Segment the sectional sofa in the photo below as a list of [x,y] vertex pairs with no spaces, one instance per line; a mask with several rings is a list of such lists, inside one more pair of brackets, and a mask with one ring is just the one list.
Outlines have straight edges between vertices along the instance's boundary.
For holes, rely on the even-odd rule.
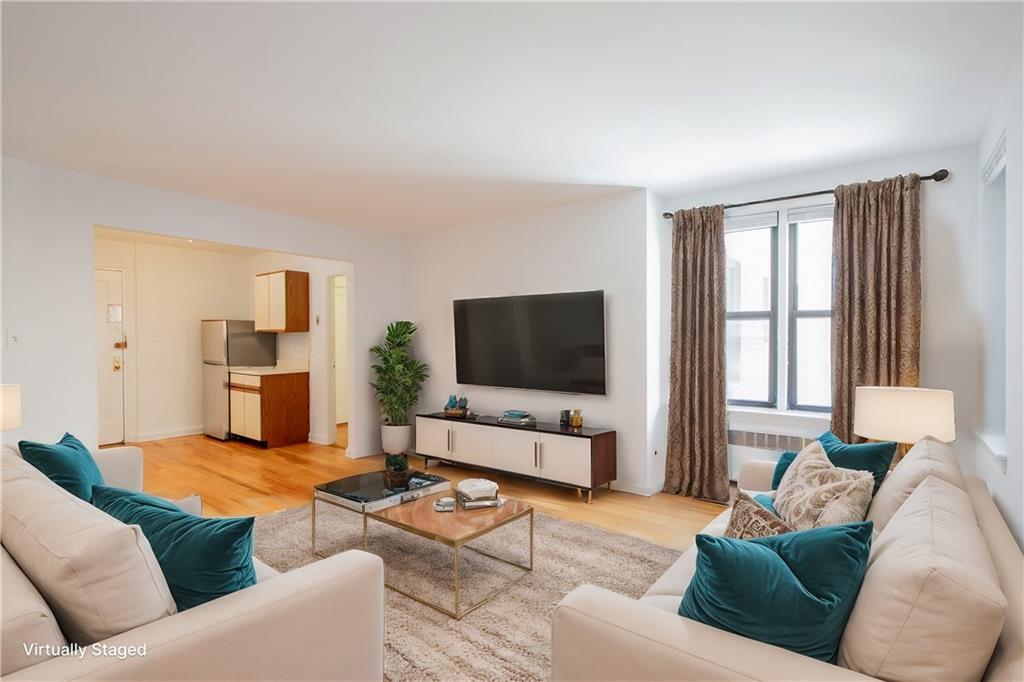
[[[1024,679],[1024,650],[1022,554],[982,480],[962,474],[949,447],[937,441],[925,438],[888,475],[874,497],[867,518],[876,524],[868,569],[840,645],[837,666],[677,616],[681,600],[694,573],[697,549],[691,546],[638,601],[592,585],[581,586],[565,597],[555,609],[552,628],[552,680],[798,680],[822,682],[833,680],[976,680],[1012,682]],[[757,461],[744,465],[738,486],[751,492],[769,489],[774,463]],[[703,533],[722,535],[728,523],[728,509],[705,528]]]
[[[141,573],[127,570],[127,559],[137,559],[145,539],[135,526],[127,526],[60,488],[19,457],[18,451],[5,445],[2,455],[2,618],[0,663],[4,680],[381,680],[384,657],[383,564],[378,557],[359,551],[345,552],[283,574],[256,562],[258,584],[182,612],[175,612],[173,600],[156,601],[155,618],[143,612],[146,600],[139,592],[169,595],[155,559]],[[108,485],[140,491],[142,484],[142,451],[131,446],[95,451],[94,457]],[[85,619],[90,628],[110,634],[98,641],[81,641],[75,634]],[[84,649],[71,648],[71,655],[50,656],[45,647],[26,649],[25,644],[60,646],[86,645]],[[191,498],[181,503],[195,511],[197,499]],[[126,621],[149,621],[123,630]]]

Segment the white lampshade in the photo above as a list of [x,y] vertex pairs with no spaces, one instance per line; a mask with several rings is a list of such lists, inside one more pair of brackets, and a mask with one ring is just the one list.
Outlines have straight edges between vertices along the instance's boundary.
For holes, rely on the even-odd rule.
[[21,386],[18,384],[0,384],[0,431],[4,431],[16,428],[21,425]]
[[903,443],[915,443],[927,435],[943,442],[955,441],[954,396],[950,390],[902,387],[859,386],[855,388],[854,433],[865,438]]

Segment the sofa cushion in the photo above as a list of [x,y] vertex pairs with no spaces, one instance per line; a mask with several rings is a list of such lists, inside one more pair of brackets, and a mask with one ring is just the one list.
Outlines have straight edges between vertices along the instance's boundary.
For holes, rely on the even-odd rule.
[[22,458],[70,493],[86,501],[90,501],[92,487],[96,485],[104,485],[104,479],[89,449],[81,441],[66,432],[57,444],[47,444],[22,440],[18,445]]
[[738,491],[724,536],[732,538],[745,539],[760,537],[768,537],[795,530],[773,512],[742,491]]
[[875,541],[864,583],[840,645],[839,665],[890,682],[917,680],[978,680],[982,676],[1002,628],[1007,605],[968,495],[962,489],[935,477],[929,477],[914,490]]
[[253,518],[205,518],[184,512],[172,502],[143,493],[99,486],[93,489],[93,503],[100,509],[123,522],[139,526],[152,547],[180,612],[256,584],[256,574],[253,562]]
[[[2,607],[0,613],[2,624],[0,631],[0,675],[6,675],[51,658],[67,643],[49,606],[10,556],[6,550],[0,549],[0,574],[2,578]],[[31,650],[26,652],[23,644],[37,645]]]
[[891,518],[919,484],[929,476],[935,476],[965,491],[965,483],[954,453],[948,445],[929,436],[916,443],[891,472],[875,495],[867,513],[867,519],[874,522],[876,535],[881,533]]
[[105,639],[175,613],[175,604],[152,550],[141,530],[118,521],[56,485],[25,461],[4,452],[2,456],[3,491],[0,530],[3,545],[51,607],[67,640],[83,645]]
[[[646,592],[644,597],[653,596],[673,596],[676,600],[674,611],[678,608],[678,603],[690,582],[695,570],[697,547],[693,545],[686,550],[679,557]],[[720,536],[724,534],[732,509],[730,508],[723,512],[706,526],[702,533],[708,535]]]
[[697,569],[679,607],[680,615],[718,628],[828,662],[834,662],[844,626],[855,601],[867,566],[872,531],[870,522],[859,522],[788,533],[771,537],[743,540],[697,535]]
[[826,455],[820,442],[814,441],[807,446],[794,461],[782,479],[775,498],[775,506],[781,518],[794,529],[802,530],[823,526],[862,521],[870,503],[873,478],[870,472],[836,467]]

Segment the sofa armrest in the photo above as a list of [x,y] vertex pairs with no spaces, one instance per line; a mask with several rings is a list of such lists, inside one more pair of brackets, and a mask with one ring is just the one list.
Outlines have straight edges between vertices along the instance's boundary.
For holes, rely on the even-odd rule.
[[743,462],[737,478],[737,484],[740,489],[747,491],[768,491],[772,489],[771,485],[776,463],[768,460],[751,459]]
[[98,645],[117,646],[146,645],[145,654],[121,658],[96,654],[92,645],[81,660],[74,656],[54,658],[9,675],[5,680],[361,680],[382,680],[384,663],[384,602],[383,563],[379,557],[354,549],[299,568],[235,593],[110,638]]
[[94,451],[93,457],[108,486],[135,491],[143,491],[143,453],[140,447],[132,446],[118,446]]
[[592,585],[584,585],[574,590],[561,601],[554,612],[552,628],[552,680],[682,680],[708,682],[723,680],[772,680],[828,682],[842,680],[870,680],[858,673],[783,649],[717,629]]

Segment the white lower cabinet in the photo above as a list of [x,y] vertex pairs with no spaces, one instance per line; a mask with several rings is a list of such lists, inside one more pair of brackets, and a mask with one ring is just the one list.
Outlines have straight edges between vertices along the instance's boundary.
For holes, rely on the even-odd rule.
[[[594,485],[592,473],[592,442],[591,438],[533,431],[426,417],[416,417],[416,452],[421,455],[528,476],[589,489]],[[615,458],[613,449],[609,457]]]
[[451,458],[455,461],[478,466],[487,467],[492,467],[492,440],[494,428],[490,427],[463,423],[452,423],[451,428]]
[[492,464],[493,468],[516,473],[534,476],[540,475],[540,470],[538,465],[539,457],[539,434],[504,428],[495,428],[492,437]]
[[230,433],[257,441],[262,441],[262,409],[260,389],[261,385],[259,376],[243,375],[230,373],[230,383],[246,388],[231,388],[229,392],[230,400],[229,404],[230,414]]
[[450,455],[450,423],[443,420],[417,417],[416,422],[416,452],[421,455],[449,459]]
[[244,401],[245,405],[245,431],[243,435],[248,438],[259,441],[262,440],[261,415],[261,396],[257,393],[246,392]]
[[539,477],[546,479],[590,488],[591,484],[591,444],[587,438],[546,434],[541,433],[539,437]]

